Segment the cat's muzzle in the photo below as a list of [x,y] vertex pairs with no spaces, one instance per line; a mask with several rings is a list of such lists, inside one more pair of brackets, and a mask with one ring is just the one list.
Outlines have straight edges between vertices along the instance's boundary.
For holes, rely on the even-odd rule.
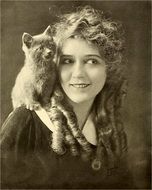
[[48,53],[44,55],[44,58],[48,60],[53,59],[54,53],[55,52],[52,51],[48,52]]

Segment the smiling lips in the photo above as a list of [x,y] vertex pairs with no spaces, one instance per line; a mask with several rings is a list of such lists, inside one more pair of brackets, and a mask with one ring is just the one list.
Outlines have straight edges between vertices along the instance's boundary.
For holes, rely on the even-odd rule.
[[91,84],[80,83],[78,84],[69,84],[75,88],[85,88],[89,86]]

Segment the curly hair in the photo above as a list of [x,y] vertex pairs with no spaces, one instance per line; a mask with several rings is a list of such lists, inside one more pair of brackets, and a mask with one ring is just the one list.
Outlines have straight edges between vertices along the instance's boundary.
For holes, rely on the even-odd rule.
[[57,131],[53,134],[52,145],[53,150],[59,154],[63,154],[66,147],[70,146],[71,153],[74,155],[82,155],[83,158],[92,159],[92,167],[95,169],[99,169],[98,165],[98,161],[104,165],[113,165],[127,149],[126,135],[123,128],[123,124],[121,120],[121,110],[123,99],[126,93],[127,81],[125,77],[125,62],[123,57],[124,43],[124,33],[123,28],[120,22],[113,21],[111,18],[106,18],[103,12],[96,10],[89,6],[86,6],[78,9],[74,12],[66,14],[60,16],[60,21],[54,24],[55,33],[54,38],[57,45],[57,60],[60,55],[60,51],[65,39],[78,36],[84,39],[89,43],[95,44],[98,48],[100,53],[105,58],[107,67],[107,80],[102,90],[96,97],[93,104],[92,111],[94,120],[93,121],[96,127],[98,140],[97,145],[96,154],[94,155],[91,147],[78,127],[77,119],[72,107],[66,101],[63,90],[61,88],[58,84],[51,99],[51,107],[48,108],[48,112],[53,123]]

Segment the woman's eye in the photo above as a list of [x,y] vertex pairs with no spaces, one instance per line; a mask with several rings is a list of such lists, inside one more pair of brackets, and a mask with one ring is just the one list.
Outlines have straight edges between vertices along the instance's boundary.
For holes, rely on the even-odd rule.
[[90,59],[85,62],[88,64],[94,65],[99,63],[98,62],[96,59],[95,59]]
[[72,64],[73,62],[73,60],[71,59],[65,59],[61,60],[61,63],[64,64]]

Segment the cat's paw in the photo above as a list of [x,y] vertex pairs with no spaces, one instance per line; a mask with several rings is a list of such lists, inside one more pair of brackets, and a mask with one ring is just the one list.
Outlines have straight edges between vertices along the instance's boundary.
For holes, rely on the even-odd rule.
[[33,103],[26,103],[26,108],[30,110],[37,110],[41,107],[40,103],[36,102],[31,102]]

